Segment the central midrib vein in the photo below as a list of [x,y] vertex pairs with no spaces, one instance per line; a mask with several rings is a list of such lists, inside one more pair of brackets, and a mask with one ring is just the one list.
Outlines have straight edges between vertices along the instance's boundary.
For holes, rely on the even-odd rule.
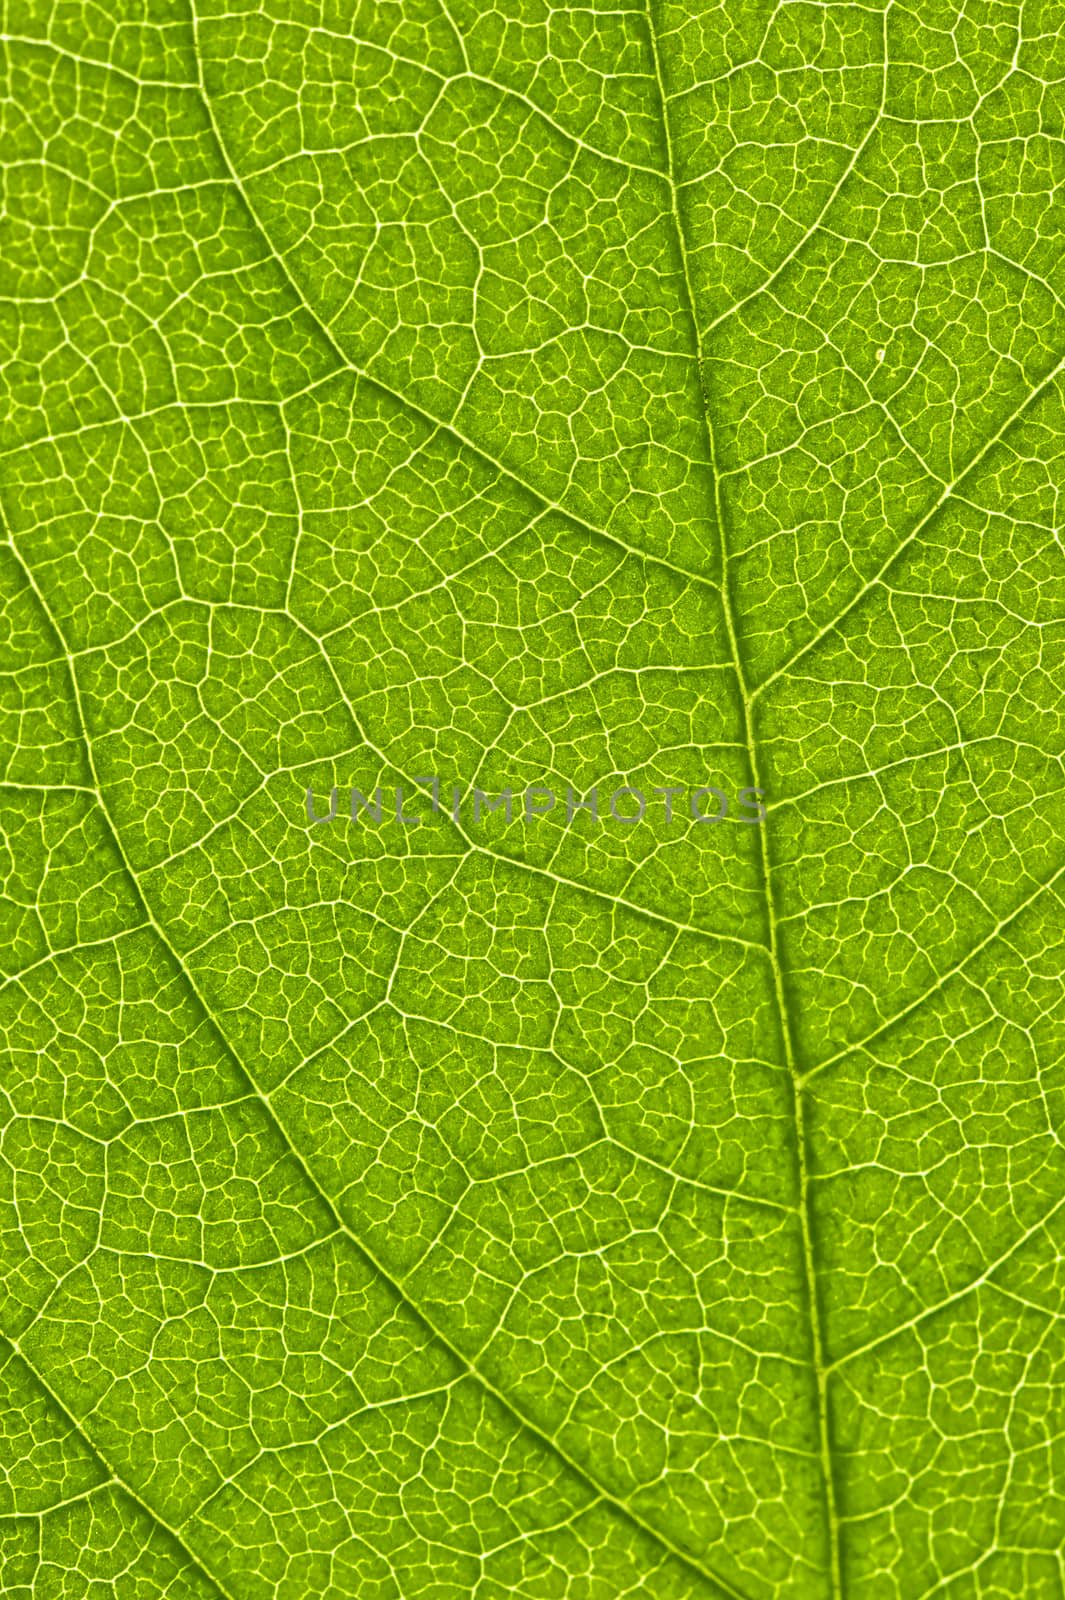
[[[609,1493],[580,1462],[571,1456],[554,1437],[540,1429],[491,1384],[473,1363],[425,1315],[418,1307],[412,1307],[465,1370],[469,1371],[521,1423],[532,1432],[575,1472],[601,1501],[611,1506],[694,1573],[716,1585],[720,1590],[738,1600],[743,1600],[742,1594],[721,1574],[707,1567],[661,1529],[643,1519],[629,1503]],[[795,1102],[796,1136],[803,1201],[802,1227],[805,1243],[807,1270],[807,1287],[810,1304],[810,1318],[814,1336],[814,1362],[818,1373],[819,1397],[822,1401],[823,1366],[816,1302],[814,1296],[813,1255],[806,1209],[805,1165],[803,1157],[804,1146],[800,1102],[801,1090],[795,1080],[794,1053],[788,1027],[788,1014],[784,999],[784,981],[778,954],[776,932],[770,888],[770,868],[763,841],[764,829],[758,829],[762,859],[762,873],[770,937],[769,951],[773,967],[776,1001],[788,1064],[792,1068],[791,1081]],[[649,15],[649,29],[662,107],[662,121],[669,162],[668,185],[689,304],[688,308],[691,324],[702,398],[702,417],[713,474],[715,506],[722,552],[722,577],[727,587],[727,547],[721,510],[721,502],[711,421],[703,382],[702,359],[694,301],[691,292],[684,236],[677,206],[670,134],[658,60],[658,52],[653,23]],[[238,1065],[284,1140],[286,1146],[316,1191],[323,1199],[336,1219],[341,1230],[406,1304],[411,1304],[400,1282],[392,1277],[337,1213],[332,1201],[315,1180],[302,1156],[295,1147],[272,1105],[245,1064],[236,1055],[226,1036],[218,1029],[220,1042]],[[106,806],[96,773],[93,766],[94,791],[124,866],[160,940],[177,965],[206,1016],[213,1022],[213,1016],[184,964],[177,955],[146,899],[137,877],[125,852]],[[752,717],[739,640],[733,620],[729,598],[726,591],[723,596],[724,615],[730,644],[731,664],[735,673],[743,707],[744,723],[744,740],[748,755],[748,763],[756,784],[758,780],[758,766],[752,726]],[[46,607],[45,613],[63,651],[71,677],[71,683],[90,763],[93,763],[92,749],[84,719],[74,668],[66,643]],[[836,1545],[834,1505],[832,1495],[830,1464],[827,1452],[827,1436],[824,1431],[824,1406],[820,1404],[822,1436],[822,1466],[826,1484],[826,1503],[833,1553]],[[216,142],[230,176],[260,230],[265,232],[230,164],[210,108],[205,91],[201,84],[201,93]],[[839,1595],[838,1564],[834,1555],[834,1595]],[[640,552],[647,560],[656,561],[661,559],[644,552]],[[196,29],[196,19],[193,11],[192,18],[194,36]],[[34,588],[43,607],[44,602],[34,583]],[[692,578],[698,575],[688,573],[682,575]],[[342,357],[349,368],[352,364]],[[320,326],[326,327],[316,318]]]
[[[828,1560],[829,1592],[833,1600],[842,1600],[841,1540],[832,1461],[827,1392],[828,1373],[817,1277],[805,1120],[805,1088],[799,1068],[798,1051],[791,1026],[784,966],[773,892],[768,822],[754,830],[766,921],[774,1003],[783,1046],[791,1099],[806,1309],[814,1375],[818,1452]],[[754,710],[743,659],[742,636],[733,613],[725,514],[710,405],[705,376],[705,358],[689,262],[688,245],[678,203],[676,173],[667,97],[654,14],[655,0],[646,0],[648,33],[661,114],[671,215],[675,233],[697,370],[703,424],[713,487],[713,510],[718,532],[721,563],[721,603],[740,704],[749,773],[754,787],[763,788],[754,725]]]
[[[816,1384],[817,1430],[832,1600],[842,1600],[839,1536],[827,1418],[827,1375],[817,1291],[803,1113],[804,1090],[798,1069],[797,1053],[791,1032],[772,891],[766,827],[756,830],[769,939],[767,951],[773,974],[774,1003],[784,1047],[791,1096],[804,1269],[804,1287]],[[754,786],[762,787],[753,729],[753,708],[729,594],[728,552],[712,422],[704,380],[702,348],[688,264],[688,253],[678,205],[671,135],[651,0],[647,0],[648,33],[660,105],[667,166],[667,182],[698,376],[702,418],[713,482],[713,513],[717,521],[722,563],[720,591],[731,660],[742,708],[744,743]],[[541,1435],[598,1493],[700,1575],[741,1599],[723,1575],[702,1565],[662,1531],[637,1516],[627,1502],[617,1501],[553,1440]],[[301,304],[307,304],[266,232],[230,160],[201,75],[199,91],[222,162],[251,217]],[[202,71],[195,0],[188,0],[198,70]],[[350,367],[326,323],[311,311],[340,360]],[[466,1366],[470,1362],[426,1319],[430,1327]],[[381,1264],[371,1256],[372,1263],[393,1283]],[[712,581],[703,580],[711,592],[718,592]],[[515,1410],[503,1396],[497,1396],[509,1410]],[[528,1418],[514,1412],[530,1427]],[[484,1382],[476,1368],[469,1368]]]

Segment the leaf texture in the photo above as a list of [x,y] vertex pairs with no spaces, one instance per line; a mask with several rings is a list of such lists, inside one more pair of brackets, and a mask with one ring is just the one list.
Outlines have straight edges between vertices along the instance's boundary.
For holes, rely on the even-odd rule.
[[[1063,845],[1065,14],[1055,0],[554,4],[542,0],[8,0],[3,35],[2,519],[3,1086],[0,1095],[0,1593],[32,1600],[1062,1600],[1062,1569]],[[703,827],[682,810],[619,826],[589,812],[346,821],[348,790],[414,795],[430,774],[468,789],[763,788],[767,822]],[[343,793],[338,820],[309,826],[303,795]]]

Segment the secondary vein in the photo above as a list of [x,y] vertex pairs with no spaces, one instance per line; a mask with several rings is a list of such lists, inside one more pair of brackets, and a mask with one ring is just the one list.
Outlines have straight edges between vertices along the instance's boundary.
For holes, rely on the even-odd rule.
[[608,1491],[563,1444],[523,1412],[432,1319],[345,1220],[292,1139],[283,1120],[255,1074],[238,1053],[211,1010],[192,975],[156,917],[118,833],[103,794],[75,670],[64,637],[35,578],[11,539],[8,545],[31,586],[66,663],[77,722],[95,787],[95,798],[129,882],[163,950],[179,972],[225,1054],[249,1086],[298,1170],[325,1208],[337,1231],[344,1234],[358,1254],[449,1354],[461,1370],[472,1376],[518,1426],[526,1431],[562,1462],[592,1496],[610,1507],[695,1576],[713,1585],[727,1600],[751,1600],[747,1594],[645,1518],[626,1501]]
[[94,1486],[93,1493],[112,1484],[119,1489],[158,1527],[190,1566],[210,1583],[222,1600],[236,1600],[177,1529],[171,1524],[120,1475],[56,1391],[27,1355],[13,1335],[5,1332],[0,1334],[33,1379],[45,1393],[106,1475],[102,1482]]

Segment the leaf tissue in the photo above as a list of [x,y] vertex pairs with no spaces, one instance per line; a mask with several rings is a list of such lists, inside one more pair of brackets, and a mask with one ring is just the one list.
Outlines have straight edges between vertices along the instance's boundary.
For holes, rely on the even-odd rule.
[[1065,726],[1065,12],[1056,0],[6,0],[0,121],[0,600],[0,954],[0,1595],[32,1600],[1062,1600],[1065,1191]]

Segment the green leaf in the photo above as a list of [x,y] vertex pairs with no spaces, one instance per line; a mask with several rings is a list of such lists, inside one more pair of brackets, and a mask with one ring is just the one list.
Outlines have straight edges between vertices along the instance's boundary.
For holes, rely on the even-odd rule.
[[[40,1600],[1060,1600],[1063,1188],[1063,575],[1061,541],[1065,168],[1062,10],[1046,2],[547,5],[538,0],[193,0],[16,2],[3,23],[3,772],[0,1593]],[[602,810],[472,813],[469,793],[599,788]],[[605,810],[617,789],[681,791],[629,824]],[[712,786],[734,802],[720,826],[694,821],[687,797]],[[764,824],[735,815],[742,788],[766,792]],[[384,815],[347,817],[353,787]]]

